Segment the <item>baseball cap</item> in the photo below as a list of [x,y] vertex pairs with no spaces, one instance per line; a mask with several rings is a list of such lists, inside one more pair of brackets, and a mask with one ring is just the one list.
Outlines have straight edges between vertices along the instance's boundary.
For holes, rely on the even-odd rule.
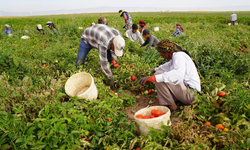
[[144,29],[143,31],[143,35],[150,34],[150,31],[148,29]]
[[125,46],[125,43],[124,39],[120,36],[116,36],[113,41],[114,47],[114,51],[117,57],[118,56],[122,56],[123,54],[123,50]]

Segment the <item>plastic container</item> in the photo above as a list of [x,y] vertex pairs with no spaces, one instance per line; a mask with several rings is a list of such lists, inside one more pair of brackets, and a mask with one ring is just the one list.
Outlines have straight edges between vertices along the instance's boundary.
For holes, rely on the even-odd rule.
[[[141,109],[134,114],[135,122],[139,124],[139,129],[142,134],[148,134],[149,132],[148,128],[151,127],[153,127],[155,129],[161,130],[161,123],[165,124],[163,125],[171,125],[170,117],[171,113],[168,107],[162,106],[152,106],[150,107],[149,107]],[[139,114],[146,115],[151,115],[151,110],[153,110],[154,109],[158,110],[162,113],[167,113],[163,115],[162,116],[150,119],[142,119],[135,117]],[[168,123],[169,121],[169,124]]]
[[79,100],[80,99],[92,100],[97,98],[98,92],[96,86],[95,87],[93,76],[92,78],[91,74],[85,72],[81,72],[73,75],[68,79],[65,85],[65,90],[66,94],[73,97],[74,96],[78,96]]
[[229,27],[231,24],[232,23],[228,23]]
[[159,27],[154,27],[153,30],[156,31],[154,32],[159,31]]
[[235,25],[238,25],[238,23],[235,23]]
[[26,35],[25,35],[20,38],[24,39],[29,39],[30,37]]

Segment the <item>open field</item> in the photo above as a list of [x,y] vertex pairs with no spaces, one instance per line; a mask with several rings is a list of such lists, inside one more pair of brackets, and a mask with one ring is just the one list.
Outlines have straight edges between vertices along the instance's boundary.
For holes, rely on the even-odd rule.
[[[147,51],[134,42],[126,40],[124,56],[118,58],[119,67],[112,70],[115,82],[118,87],[114,95],[110,89],[107,78],[102,71],[99,63],[98,50],[92,49],[88,54],[84,68],[76,68],[75,63],[82,32],[93,22],[97,23],[98,18],[102,16],[107,18],[110,26],[118,30],[123,34],[124,19],[120,17],[118,13],[101,13],[19,17],[0,17],[0,132],[0,149],[96,149],[101,150],[106,149],[134,149],[139,146],[142,150],[171,149],[231,149],[250,149],[250,57],[248,53],[250,44],[250,12],[235,12],[238,16],[238,26],[227,26],[232,12],[139,12],[130,14],[134,23],[138,23],[143,18],[152,34],[160,40],[168,38],[189,52],[198,65],[202,76],[201,81],[202,90],[201,95],[197,94],[192,107],[183,107],[183,110],[170,118],[180,118],[175,124],[170,127],[163,126],[163,130],[159,131],[152,129],[150,135],[140,135],[132,118],[127,116],[134,113],[140,106],[131,112],[125,110],[136,107],[139,100],[141,105],[157,105],[157,97],[154,84],[145,85],[145,90],[153,89],[153,93],[146,96],[137,83],[138,78],[150,75],[149,68],[154,68],[166,62],[153,47]],[[64,86],[67,80],[71,75],[83,71],[90,73],[93,77],[98,90],[98,99],[90,102],[86,100],[66,96]],[[175,30],[174,25],[181,22],[186,34],[179,37],[170,36]],[[14,31],[12,38],[2,34],[4,30],[4,24],[9,24]],[[50,31],[46,26],[46,21],[52,21],[58,29],[57,35]],[[36,24],[41,24],[45,30],[46,35],[39,34],[36,28]],[[227,130],[215,128],[216,124],[223,124]],[[216,95],[222,91],[226,92],[226,96],[222,97]],[[159,27],[160,32],[154,32],[153,27]],[[20,39],[24,35],[28,35],[31,39]],[[130,75],[136,76],[136,81],[131,81]],[[208,121],[212,125],[205,125]],[[141,101],[145,99],[145,104]],[[130,68],[131,63],[134,67]],[[82,31],[79,27],[83,27]]]

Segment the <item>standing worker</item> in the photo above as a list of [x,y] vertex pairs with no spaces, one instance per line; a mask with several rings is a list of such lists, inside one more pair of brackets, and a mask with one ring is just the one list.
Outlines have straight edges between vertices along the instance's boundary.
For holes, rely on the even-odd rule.
[[125,29],[125,32],[130,29],[131,29],[132,25],[132,20],[128,12],[127,12],[123,10],[119,10],[119,13],[120,17],[124,17],[126,25],[122,28],[125,28],[124,31]]
[[118,30],[112,28],[106,25],[101,24],[97,24],[84,29],[86,30],[82,33],[80,42],[79,49],[76,62],[76,66],[80,65],[84,65],[86,56],[91,49],[94,48],[98,49],[99,53],[99,57],[102,70],[108,78],[110,81],[110,87],[113,91],[114,87],[114,80],[111,72],[108,65],[108,61],[110,64],[112,61],[117,59],[117,56],[122,56],[123,54],[123,50],[125,46],[125,42]]
[[10,25],[6,24],[5,23],[5,27],[4,34],[9,34],[13,32],[14,32],[10,27]]
[[234,25],[235,25],[235,23],[237,19],[237,15],[233,12],[231,16],[230,15],[231,24]]
[[137,82],[144,86],[147,83],[155,82],[158,97],[160,105],[168,106],[172,112],[173,111],[177,110],[176,100],[182,103],[189,106],[194,99],[194,94],[201,91],[201,88],[199,75],[199,71],[195,64],[195,63],[187,52],[182,51],[182,48],[174,43],[168,39],[164,39],[158,43],[156,48],[162,57],[170,61],[152,70],[154,72],[154,76],[144,77]]

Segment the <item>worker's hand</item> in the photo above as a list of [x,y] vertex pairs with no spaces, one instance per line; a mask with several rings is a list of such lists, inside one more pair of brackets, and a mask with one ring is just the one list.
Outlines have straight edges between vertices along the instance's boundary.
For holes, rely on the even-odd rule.
[[155,70],[155,69],[147,69],[150,70],[153,75],[156,71]]
[[155,82],[156,82],[156,80],[155,76],[146,76],[148,77],[144,77],[137,82],[138,83],[143,86],[148,83]]
[[110,77],[109,81],[110,85],[110,89],[113,90],[115,90],[115,86],[113,77]]

